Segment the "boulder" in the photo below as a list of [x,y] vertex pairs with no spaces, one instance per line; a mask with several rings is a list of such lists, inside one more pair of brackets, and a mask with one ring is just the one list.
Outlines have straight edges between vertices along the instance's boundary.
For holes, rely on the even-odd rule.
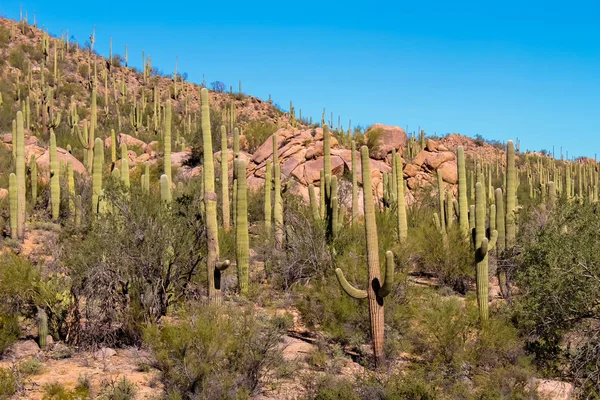
[[439,166],[448,161],[451,161],[456,159],[455,155],[451,152],[447,151],[448,152],[429,153],[423,163],[427,168],[433,171],[437,170]]
[[443,181],[452,184],[458,184],[458,177],[457,164],[455,160],[443,163],[437,170],[441,171]]
[[109,348],[103,347],[94,354],[96,359],[106,359],[114,356],[117,354],[115,350],[111,348]]
[[438,150],[437,145],[437,143],[433,140],[431,139],[427,139],[425,149],[430,152],[434,152]]
[[[304,165],[305,165],[305,181],[307,185],[316,182],[320,180],[320,172],[324,167],[324,157],[319,158],[314,160],[307,161]],[[331,156],[331,160],[332,172],[333,175],[341,175],[344,170],[344,161],[340,157],[336,156]]]
[[179,167],[181,167],[191,156],[191,152],[176,152],[171,154],[171,162],[172,166]]
[[535,379],[535,383],[537,384],[537,392],[544,398],[555,400],[568,400],[573,398],[573,394],[574,388],[571,383],[561,381],[545,379]]
[[[76,158],[66,150],[61,148],[57,148],[57,152],[59,163],[63,163],[66,165],[70,160],[73,167],[74,172],[82,174],[88,173],[83,164]],[[43,154],[36,159],[37,164],[39,169],[49,171],[50,167],[50,160],[49,149],[46,149]],[[48,178],[47,174],[38,174],[39,179],[43,181]],[[34,154],[35,154],[36,149],[34,149]]]
[[[142,152],[146,150],[147,144],[141,140],[134,137],[126,134],[120,133],[118,136],[117,141],[119,142],[119,146],[120,145],[124,143],[127,144],[128,148],[131,147],[137,147],[141,148]],[[110,137],[108,137],[105,141],[105,147],[106,145],[106,141],[107,139],[110,146]]]
[[0,188],[0,200],[1,200],[7,197],[8,195],[8,189],[4,188]]
[[377,140],[378,146],[371,151],[371,156],[376,159],[381,160],[385,158],[393,149],[400,150],[406,146],[407,136],[405,132],[402,128],[395,126],[391,126],[380,124],[374,124],[369,128],[365,134],[368,137],[372,135],[377,135],[379,136]]
[[302,148],[299,152],[290,157],[282,164],[281,171],[286,177],[290,176],[291,172],[297,168],[301,164],[305,162],[305,156],[306,150]]
[[10,354],[14,360],[16,360],[33,357],[37,355],[40,351],[38,344],[33,340],[26,340],[22,341],[17,341],[11,348]]
[[405,166],[403,170],[405,176],[412,177],[416,176],[416,174],[420,171],[420,167],[414,164],[409,164]]
[[415,156],[411,162],[411,163],[419,167],[421,167],[423,164],[425,160],[431,153],[426,151],[427,150],[422,150],[417,154],[416,158]]
[[265,183],[265,179],[254,176],[249,176],[247,179],[247,184],[250,191],[256,191],[263,187]]

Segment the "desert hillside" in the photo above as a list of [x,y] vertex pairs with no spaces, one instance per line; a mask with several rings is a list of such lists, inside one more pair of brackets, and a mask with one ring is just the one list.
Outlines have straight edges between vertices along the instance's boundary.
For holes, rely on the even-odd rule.
[[219,84],[192,84],[179,75],[162,76],[147,56],[142,72],[130,67],[122,55],[100,56],[90,47],[56,37],[26,22],[2,19],[0,28],[0,398],[63,399],[373,399],[592,398],[600,392],[599,346],[600,252],[598,205],[598,164],[593,160],[564,161],[543,153],[522,152],[518,140],[505,143],[451,134],[439,136],[401,129],[404,121],[346,130],[331,121],[307,119],[291,102],[288,109]]

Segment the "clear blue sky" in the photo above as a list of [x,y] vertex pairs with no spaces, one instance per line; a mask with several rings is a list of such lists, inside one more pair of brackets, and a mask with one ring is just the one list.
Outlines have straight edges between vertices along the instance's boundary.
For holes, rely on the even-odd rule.
[[515,0],[497,1],[450,1],[370,2],[330,4],[323,2],[222,1],[186,1],[153,3],[146,1],[101,2],[77,1],[3,0],[0,12],[9,18],[18,18],[20,5],[32,15],[36,11],[38,23],[56,35],[67,29],[79,42],[85,42],[96,24],[96,49],[107,55],[110,36],[116,53],[123,53],[124,45],[128,45],[131,65],[140,66],[142,49],[151,56],[155,67],[167,73],[172,72],[178,55],[180,73],[187,72],[190,81],[200,82],[204,73],[208,82],[219,80],[237,89],[237,80],[242,80],[244,92],[264,98],[271,94],[275,102],[287,110],[292,99],[296,108],[318,120],[323,107],[342,117],[343,124],[366,125],[378,122],[443,134],[453,132],[503,141],[520,137],[522,149],[556,148],[557,157],[561,145],[571,155],[600,155],[600,2],[574,0],[566,2]]

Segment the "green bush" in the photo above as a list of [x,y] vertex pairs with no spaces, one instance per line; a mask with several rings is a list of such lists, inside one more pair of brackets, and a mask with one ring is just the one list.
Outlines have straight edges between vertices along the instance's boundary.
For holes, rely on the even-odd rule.
[[263,121],[251,120],[247,125],[243,131],[243,135],[245,136],[248,148],[247,147],[247,151],[252,154],[273,134],[277,131],[277,125],[269,122]]
[[90,225],[83,240],[78,236],[67,236],[63,246],[72,250],[64,253],[64,261],[73,280],[73,292],[77,298],[86,297],[85,308],[87,323],[80,333],[79,340],[91,344],[101,341],[112,344],[139,342],[141,325],[156,322],[167,313],[168,308],[182,300],[198,275],[206,272],[201,263],[205,248],[202,225],[199,219],[198,200],[189,196],[179,196],[168,209],[158,200],[156,194],[144,194],[133,184],[130,193],[124,192],[120,182],[107,180],[104,189],[109,211]]
[[565,201],[558,204],[550,213],[543,207],[521,219],[520,232],[521,253],[511,260],[515,266],[515,284],[519,289],[519,295],[515,297],[514,317],[527,341],[527,348],[533,354],[538,365],[551,375],[565,370],[570,377],[585,387],[584,396],[600,392],[600,370],[597,365],[598,355],[597,346],[600,328],[596,322],[600,317],[598,302],[600,290],[600,241],[598,237],[600,222],[597,205],[570,203]]
[[68,390],[62,385],[58,383],[54,383],[43,386],[43,390],[44,394],[41,400],[86,400],[90,398],[89,388],[79,385],[73,390]]
[[214,307],[195,307],[182,313],[177,322],[166,322],[162,326],[152,325],[144,330],[144,339],[153,351],[156,361],[155,367],[161,371],[161,380],[168,398],[193,399],[247,399],[253,394],[262,378],[266,376],[283,362],[282,356],[278,346],[282,335],[287,327],[281,319],[271,319],[255,314],[252,308]]
[[20,328],[18,322],[18,316],[14,314],[0,314],[0,354],[7,350],[18,338],[20,333]]
[[137,386],[128,380],[123,376],[122,378],[117,380],[104,383],[101,391],[98,397],[99,400],[130,400],[134,399],[137,392]]
[[0,368],[0,399],[8,399],[12,397],[18,390],[19,382],[14,372],[9,369],[4,368]]

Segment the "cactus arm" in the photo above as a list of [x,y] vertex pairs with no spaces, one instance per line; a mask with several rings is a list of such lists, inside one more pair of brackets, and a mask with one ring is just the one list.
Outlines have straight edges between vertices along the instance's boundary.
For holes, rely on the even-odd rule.
[[343,272],[340,268],[336,268],[335,272],[338,280],[344,291],[351,297],[357,299],[366,299],[368,295],[367,291],[354,288],[346,279]]
[[387,296],[391,293],[392,289],[392,285],[394,280],[394,257],[392,251],[386,251],[386,269],[385,280],[383,284],[379,289],[377,293],[378,296],[383,298]]
[[497,230],[493,230],[491,234],[491,237],[489,241],[488,248],[489,250],[493,250],[495,247],[497,243],[498,236],[498,232]]
[[224,260],[224,261],[216,263],[215,268],[216,269],[219,271],[223,271],[227,269],[230,265],[230,261],[228,260]]
[[[89,150],[88,138],[83,135],[82,130],[77,129],[76,131],[79,139],[80,143],[84,149]],[[86,123],[85,119],[83,123],[86,124]]]

